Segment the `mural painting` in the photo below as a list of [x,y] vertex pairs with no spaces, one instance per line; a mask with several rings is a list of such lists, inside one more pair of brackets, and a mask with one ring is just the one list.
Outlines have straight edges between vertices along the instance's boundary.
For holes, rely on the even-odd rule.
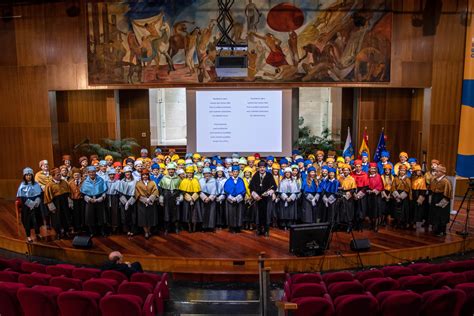
[[229,12],[232,23],[229,35],[234,43],[247,46],[246,52],[235,52],[248,55],[248,75],[244,78],[218,78],[215,69],[216,56],[227,53],[220,50],[217,44],[222,34],[218,28],[219,9],[217,0],[143,0],[116,2],[91,2],[87,4],[88,16],[88,76],[90,85],[117,84],[144,84],[163,83],[184,84],[220,82],[224,81],[249,82],[390,82],[392,15],[384,0],[297,0],[290,2],[262,0],[235,1]]

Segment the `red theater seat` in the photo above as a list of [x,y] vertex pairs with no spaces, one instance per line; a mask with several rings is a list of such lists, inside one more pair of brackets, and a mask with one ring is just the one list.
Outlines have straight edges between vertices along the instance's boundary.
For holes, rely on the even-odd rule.
[[422,298],[419,294],[409,291],[386,291],[388,292],[383,292],[377,295],[377,299],[379,303],[380,314],[384,316],[418,316],[420,312],[422,303]]
[[417,263],[407,266],[411,269],[417,274],[429,275],[435,273],[440,272],[441,270],[441,266],[440,264],[422,263]]
[[100,294],[102,298],[103,297],[109,292],[114,293],[116,292],[117,282],[116,280],[106,279],[92,279],[85,281],[83,284],[83,290],[88,291],[94,292]]
[[101,273],[102,272],[98,269],[92,268],[75,268],[72,273],[72,277],[84,281],[94,278],[99,278]]
[[22,288],[27,288],[23,283],[0,282],[0,315],[5,316],[13,316],[22,315],[21,305],[17,297],[18,290]]
[[164,293],[169,293],[168,286],[164,283],[166,282],[160,281],[157,285],[154,290],[155,305],[158,315],[162,315],[164,312],[164,301],[169,298],[165,297]]
[[408,276],[399,278],[398,280],[400,284],[400,289],[405,290],[410,290],[417,293],[421,294],[427,291],[433,290],[434,288],[434,284],[433,279],[429,276],[425,276],[417,275],[415,276]]
[[454,288],[463,291],[466,295],[466,299],[464,304],[463,305],[462,310],[460,315],[465,316],[470,316],[474,315],[474,283],[462,283],[464,284],[459,284]]
[[342,271],[341,272],[337,272],[329,273],[323,275],[323,281],[325,282],[326,286],[328,286],[333,283],[340,282],[344,282],[351,281],[353,280],[353,276],[350,272]]
[[68,316],[99,316],[100,314],[99,303],[101,296],[97,293],[85,291],[70,291],[59,294],[58,299],[58,303],[61,315]]
[[428,291],[422,294],[422,299],[423,301],[421,309],[421,315],[436,315],[451,316],[455,316],[459,315],[463,305],[466,298],[466,294],[460,290],[455,290],[440,289],[436,290]]
[[332,283],[328,288],[328,291],[330,295],[333,300],[338,297],[340,296],[352,294],[361,294],[365,291],[363,286],[359,281],[355,280],[351,281],[343,282]]
[[322,285],[321,284],[309,283],[302,283],[298,284],[294,284],[291,288],[291,292],[289,298],[287,295],[287,299],[290,301],[296,298],[305,297],[321,297],[325,295],[323,294],[327,294],[326,288]]
[[24,315],[25,316],[55,316],[59,315],[59,310],[57,304],[57,296],[63,291],[59,288],[48,286],[36,286],[32,288],[25,288],[19,289],[17,295],[21,305]]
[[434,287],[437,288],[442,288],[443,286],[447,286],[451,288],[453,288],[458,284],[464,283],[468,281],[466,279],[464,275],[465,274],[460,273],[446,272],[440,272],[442,273],[437,273],[432,275],[432,277],[434,281]]
[[413,270],[407,267],[395,266],[388,266],[381,269],[386,277],[390,277],[396,279],[401,278],[399,277],[414,275],[415,273]]
[[396,290],[399,288],[399,283],[398,281],[391,278],[374,278],[372,279],[364,280],[363,285],[367,291],[371,292],[374,296],[381,292],[387,291]]
[[380,278],[384,277],[384,273],[381,270],[377,269],[371,269],[373,270],[361,271],[356,273],[355,275],[355,279],[356,279],[363,283],[366,279]]
[[47,266],[46,268],[46,272],[51,275],[54,276],[61,276],[72,277],[72,273],[75,268],[74,266],[65,264],[57,264],[59,265]]
[[117,294],[127,294],[139,296],[143,301],[145,301],[149,295],[153,293],[153,287],[149,283],[143,282],[124,282],[119,286]]
[[28,287],[32,287],[36,285],[42,285],[46,286],[49,285],[49,281],[52,277],[48,274],[46,274],[34,272],[35,273],[29,274],[23,274],[19,276],[18,281],[19,282],[24,284]]
[[355,316],[376,316],[378,311],[378,304],[376,299],[372,295],[364,294],[356,294],[352,295],[345,295],[339,297],[334,300],[335,311],[335,315],[340,316],[348,316],[346,315]]
[[50,286],[54,286],[60,288],[64,291],[73,290],[79,291],[82,290],[82,281],[78,279],[70,278],[62,276],[58,276],[56,277],[52,277],[50,280],[49,284]]
[[21,264],[21,268],[23,272],[30,273],[36,272],[41,273],[46,273],[46,266],[42,264],[31,262],[24,262]]
[[292,303],[296,303],[299,307],[290,315],[297,316],[332,316],[334,313],[334,307],[327,293],[324,297],[302,297],[292,300]]
[[472,271],[467,271],[463,272],[463,274],[465,277],[467,282],[474,282],[474,270]]
[[18,282],[18,280],[20,273],[13,271],[0,271],[0,281],[3,282]]
[[115,280],[120,284],[124,281],[128,281],[128,279],[125,274],[122,273],[117,271],[111,270],[106,270],[101,273],[101,278],[111,279]]
[[26,262],[25,260],[16,258],[12,258],[14,259],[0,259],[0,270],[9,269],[10,269],[17,272],[23,272],[21,268],[22,263]]
[[307,283],[315,283],[319,284],[322,280],[322,278],[320,274],[318,273],[305,273],[301,274],[295,274],[290,277],[291,282],[292,284]]
[[[131,279],[130,281],[135,282],[145,282],[149,283],[154,287],[162,280],[162,276],[158,274],[142,272],[140,272],[132,274]],[[166,272],[162,275],[167,277],[167,276]]]
[[[100,304],[100,309],[102,313],[102,316],[150,316],[154,315],[155,311],[153,307],[153,301],[146,300],[144,304],[143,301],[140,297],[134,295],[120,294],[115,295],[109,295],[101,299]],[[149,295],[149,299],[151,299],[153,295]]]
[[441,264],[441,271],[462,272],[474,270],[474,260],[470,259],[471,260],[467,260],[452,262],[448,262]]

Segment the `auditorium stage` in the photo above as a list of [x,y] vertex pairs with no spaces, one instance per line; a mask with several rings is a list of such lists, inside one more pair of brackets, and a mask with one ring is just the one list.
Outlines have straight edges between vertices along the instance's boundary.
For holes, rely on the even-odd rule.
[[[107,238],[94,237],[94,247],[89,250],[81,250],[73,248],[70,240],[40,242],[29,245],[25,242],[25,236],[22,226],[18,235],[16,221],[14,201],[0,200],[0,248],[24,254],[55,259],[76,264],[99,265],[105,260],[108,253],[113,250],[120,250],[128,261],[140,261],[146,270],[172,272],[177,275],[207,279],[211,275],[239,275],[243,277],[258,274],[258,257],[261,252],[265,252],[265,266],[270,267],[273,274],[280,275],[284,272],[334,270],[361,267],[356,253],[350,250],[349,245],[352,236],[345,232],[334,233],[330,249],[324,256],[302,258],[291,255],[288,250],[289,232],[276,229],[271,229],[270,238],[258,237],[251,231],[244,231],[239,234],[232,234],[224,230],[219,230],[215,233],[194,233],[182,232],[178,235],[173,234],[154,236],[148,241],[142,236],[136,236],[129,240],[126,236],[111,236]],[[364,267],[399,263],[407,261],[440,257],[474,249],[474,235],[469,236],[465,241],[459,236],[455,234],[455,230],[460,230],[465,218],[465,211],[461,212],[452,232],[441,239],[423,231],[412,231],[383,228],[377,233],[366,231],[354,233],[356,238],[370,238],[371,250],[360,255]],[[471,217],[470,224],[474,224]]]

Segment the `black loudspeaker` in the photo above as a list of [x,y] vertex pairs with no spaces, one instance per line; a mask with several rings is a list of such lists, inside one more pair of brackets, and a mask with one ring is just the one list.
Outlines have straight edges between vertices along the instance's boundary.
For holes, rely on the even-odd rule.
[[331,227],[330,223],[319,223],[317,224],[310,224],[292,225],[290,229],[289,251],[297,256],[315,256],[323,254],[327,248]]
[[93,244],[92,239],[90,236],[76,236],[72,241],[72,246],[76,248],[89,249],[91,248]]
[[353,251],[357,251],[361,252],[362,251],[366,251],[370,250],[370,240],[367,238],[363,239],[352,239],[350,243],[350,249]]

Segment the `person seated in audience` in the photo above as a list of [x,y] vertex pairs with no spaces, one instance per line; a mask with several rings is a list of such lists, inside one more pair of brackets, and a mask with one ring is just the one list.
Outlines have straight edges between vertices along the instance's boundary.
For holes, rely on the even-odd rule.
[[135,262],[131,263],[123,260],[123,255],[118,251],[114,251],[109,254],[108,259],[102,266],[101,269],[102,271],[109,270],[114,270],[120,272],[124,274],[129,278],[130,278],[132,274],[139,272],[143,272],[142,266],[141,266],[140,262]]

